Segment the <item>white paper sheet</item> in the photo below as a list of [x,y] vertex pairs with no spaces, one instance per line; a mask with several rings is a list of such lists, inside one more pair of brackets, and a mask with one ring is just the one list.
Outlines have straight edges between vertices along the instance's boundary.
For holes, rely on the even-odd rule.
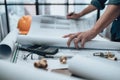
[[16,64],[11,63],[2,61],[1,59],[0,62],[0,79],[3,80],[81,80],[79,79],[68,76],[62,75],[55,73],[49,72],[39,69],[31,68],[23,66]]
[[12,31],[3,39],[3,40],[0,44],[0,55],[5,57],[9,56],[13,51],[15,46],[16,39],[17,41],[18,30],[17,29]]
[[[42,44],[50,46],[67,47],[67,44],[66,44],[68,40],[67,38],[63,38],[64,35],[67,34],[77,32],[84,29],[80,29],[84,27],[77,26],[77,25],[76,21],[72,20],[63,19],[65,20],[58,19],[51,17],[38,16],[34,16],[32,19],[32,22],[30,30],[28,34],[29,35],[19,35],[17,39],[18,43],[25,44],[23,45],[32,44]],[[91,41],[90,41],[85,44],[85,48],[89,48],[104,49],[118,49],[116,50],[120,49],[120,43],[116,42],[111,42],[103,38],[102,39],[99,35],[97,36]],[[71,47],[74,47],[73,41],[71,44]],[[81,48],[80,44],[79,42],[79,45]],[[61,24],[56,24],[59,23]]]
[[95,80],[119,80],[120,78],[120,63],[118,62],[113,61],[102,58],[96,57],[90,57],[89,55],[89,57],[78,55],[77,55],[71,59],[68,63],[69,67],[69,70],[74,74],[78,76],[83,77],[86,79]]

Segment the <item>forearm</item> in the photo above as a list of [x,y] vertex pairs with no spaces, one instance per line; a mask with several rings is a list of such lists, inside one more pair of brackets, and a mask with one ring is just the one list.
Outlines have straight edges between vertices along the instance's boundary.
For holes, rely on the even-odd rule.
[[77,14],[80,16],[80,17],[85,15],[97,9],[95,6],[91,5],[89,5],[89,6],[84,9],[84,10]]
[[97,35],[99,33],[105,28],[114,20],[120,15],[120,9],[119,11],[120,7],[120,6],[112,5],[108,5],[106,11],[104,13],[96,23],[92,29],[94,31],[96,31]]

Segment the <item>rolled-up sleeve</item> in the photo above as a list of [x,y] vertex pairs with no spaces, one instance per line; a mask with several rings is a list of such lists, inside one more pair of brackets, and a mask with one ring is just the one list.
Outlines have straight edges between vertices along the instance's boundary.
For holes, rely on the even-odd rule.
[[120,5],[120,0],[109,0],[108,4],[119,5]]
[[96,7],[96,8],[101,10],[104,9],[105,5],[105,2],[108,0],[92,0],[91,3],[92,5]]

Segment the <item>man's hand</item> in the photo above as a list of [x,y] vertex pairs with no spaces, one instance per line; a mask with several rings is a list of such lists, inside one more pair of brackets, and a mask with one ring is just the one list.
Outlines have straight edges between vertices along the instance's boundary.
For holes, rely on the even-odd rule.
[[79,48],[78,43],[81,42],[81,47],[84,48],[85,43],[90,40],[94,38],[97,34],[96,31],[92,30],[89,30],[85,32],[81,32],[69,34],[64,36],[64,38],[69,38],[67,44],[69,48],[70,45],[72,40],[74,42],[75,48]]
[[67,19],[78,19],[80,17],[79,14],[72,12],[73,13],[69,13],[67,16]]

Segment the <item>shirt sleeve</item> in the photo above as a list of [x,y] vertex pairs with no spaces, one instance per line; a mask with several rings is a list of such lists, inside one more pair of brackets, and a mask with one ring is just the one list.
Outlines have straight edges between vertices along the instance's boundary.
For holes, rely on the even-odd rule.
[[92,5],[96,7],[96,8],[102,10],[100,9],[104,9],[105,5],[105,2],[108,0],[92,0],[91,3]]
[[119,5],[120,5],[120,0],[109,0],[108,4]]

